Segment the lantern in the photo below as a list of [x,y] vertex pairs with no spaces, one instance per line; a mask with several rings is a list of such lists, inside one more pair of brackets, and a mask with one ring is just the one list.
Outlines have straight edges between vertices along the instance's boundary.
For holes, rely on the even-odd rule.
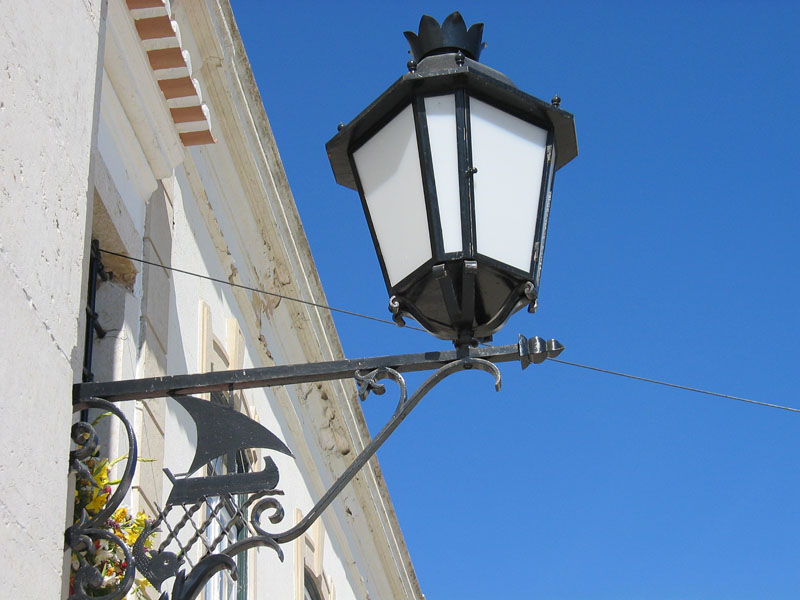
[[555,172],[578,154],[573,115],[560,109],[557,97],[550,104],[520,91],[506,76],[479,63],[483,23],[467,27],[457,11],[440,24],[430,16],[422,16],[418,34],[406,32],[414,59],[408,63],[409,70],[325,145],[337,182],[358,191],[381,266],[396,323],[402,324],[404,315],[412,317],[435,336],[453,341],[458,346],[486,340],[502,327],[512,313],[527,305],[532,312],[536,307]]

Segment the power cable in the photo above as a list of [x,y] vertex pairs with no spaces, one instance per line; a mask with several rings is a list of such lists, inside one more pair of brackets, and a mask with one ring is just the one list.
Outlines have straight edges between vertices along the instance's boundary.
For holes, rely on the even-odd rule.
[[555,362],[585,369],[626,378],[645,382],[703,394],[734,400],[747,403],[799,413],[800,409],[758,401],[697,388],[671,383],[643,377],[591,366],[553,358],[548,358],[549,361]]
[[[169,266],[120,253],[98,248],[100,252],[183,274],[242,289],[299,303],[377,322],[397,326],[393,321],[359,313],[285,295],[276,292],[272,292],[222,279]],[[800,413],[800,409],[793,408],[720,393],[629,374],[549,357],[549,361],[644,382],[707,395],[793,412]],[[405,328],[417,331],[426,332],[424,328],[406,325]]]
[[[243,289],[257,293],[287,300],[348,315],[362,318],[390,325],[397,326],[393,321],[351,311],[344,309],[336,308],[319,303],[283,295],[279,293],[267,291],[265,290],[189,271],[147,260],[99,248],[100,252],[124,258],[141,263],[162,268],[171,271],[199,278],[226,285]],[[404,328],[423,332],[427,332],[423,328],[407,325]]]

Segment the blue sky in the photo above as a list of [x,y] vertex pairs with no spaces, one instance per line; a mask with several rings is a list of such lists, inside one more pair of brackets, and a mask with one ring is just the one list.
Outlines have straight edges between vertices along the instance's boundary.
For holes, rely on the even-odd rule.
[[[797,115],[800,86],[800,5],[796,2],[532,2],[274,3],[234,0],[234,9],[330,305],[386,318],[386,293],[356,193],[336,185],[323,147],[340,121],[347,122],[404,72],[409,53],[403,30],[414,30],[424,12],[441,20],[458,8],[468,23],[485,22],[483,62],[505,73],[523,90],[546,100],[557,92],[576,120],[580,156],[557,174],[537,315],[517,314],[494,341],[513,344],[517,333],[557,338],[567,346],[562,359],[798,408],[798,226],[800,222],[800,120]],[[651,385],[548,362],[522,371],[513,363],[503,366],[504,388],[495,394],[489,376],[478,372],[455,375],[430,394],[378,454],[426,598],[527,598],[622,599],[797,598],[800,593],[800,474],[797,467],[800,415]],[[334,315],[348,357],[423,351],[447,346],[425,333]],[[376,432],[395,407],[390,392],[363,405],[371,428]]]

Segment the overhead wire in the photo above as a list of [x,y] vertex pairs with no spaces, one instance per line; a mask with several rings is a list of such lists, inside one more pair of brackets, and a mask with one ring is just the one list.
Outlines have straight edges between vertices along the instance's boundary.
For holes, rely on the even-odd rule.
[[[165,265],[155,262],[100,248],[100,252],[128,259],[137,262],[161,268],[183,274],[242,289],[307,305],[373,321],[396,326],[398,325],[392,321],[348,310],[333,307],[320,303],[293,297],[230,281]],[[404,328],[423,332],[427,331],[420,327],[405,325]]]
[[[171,271],[246,290],[253,292],[307,305],[377,322],[397,326],[393,321],[372,316],[311,301],[293,297],[237,283],[203,274],[193,272],[121,253],[99,248],[100,252]],[[800,413],[800,409],[750,399],[658,380],[554,358],[548,358],[549,361],[606,374],[692,392],[796,413]],[[406,325],[404,328],[423,332],[427,331],[420,327]]]
[[598,372],[659,385],[712,396],[724,398],[757,405],[793,412],[800,413],[800,409],[758,401],[746,398],[706,390],[667,382],[606,369],[563,360],[554,358],[548,358],[549,361],[555,362]]

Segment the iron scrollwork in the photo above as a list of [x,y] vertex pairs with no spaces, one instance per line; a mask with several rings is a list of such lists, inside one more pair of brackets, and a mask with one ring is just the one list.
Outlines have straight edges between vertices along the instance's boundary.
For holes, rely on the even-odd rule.
[[[131,551],[122,539],[104,529],[87,527],[88,520],[85,510],[78,522],[70,528],[68,535],[69,545],[74,554],[78,557],[79,565],[73,583],[73,591],[69,600],[87,600],[91,598],[100,598],[104,600],[117,600],[124,598],[133,585],[135,571],[133,567],[134,561]],[[94,544],[100,540],[107,540],[120,549],[124,554],[126,567],[124,575],[108,594],[100,595],[89,595],[89,589],[98,589],[104,586],[104,578],[101,572],[86,559],[86,554],[93,556],[98,552]]]
[[387,423],[365,447],[303,519],[290,529],[270,536],[279,544],[287,543],[297,538],[310,528],[310,527],[342,490],[362,468],[429,391],[445,378],[459,371],[473,369],[485,371],[494,377],[496,391],[500,390],[502,378],[499,368],[489,361],[478,358],[465,357],[445,364],[428,377],[411,396],[407,396],[405,380],[399,372],[389,367],[383,367],[364,373],[356,373],[356,381],[361,399],[365,399],[370,391],[382,395],[386,388],[378,381],[391,378],[400,388],[400,397],[394,413]]
[[[160,593],[160,600],[190,600],[196,597],[214,575],[225,569],[235,581],[238,575],[236,557],[251,548],[269,547],[283,560],[281,545],[297,538],[308,529],[429,391],[444,378],[460,370],[475,369],[485,371],[494,377],[496,390],[500,390],[501,376],[498,367],[486,359],[465,357],[446,363],[429,376],[412,395],[408,396],[404,377],[395,369],[384,367],[354,374],[362,401],[371,393],[383,394],[386,390],[383,380],[392,380],[399,388],[399,399],[394,414],[300,522],[281,533],[270,533],[261,522],[264,515],[275,526],[283,520],[284,510],[279,499],[283,492],[276,487],[279,479],[278,469],[271,457],[264,458],[264,468],[257,472],[190,477],[199,468],[225,454],[249,448],[265,448],[293,456],[284,443],[258,423],[231,409],[192,396],[172,396],[189,414],[197,426],[198,442],[190,472],[178,477],[164,469],[173,486],[166,504],[151,521],[146,522],[132,548],[103,525],[120,505],[131,486],[138,456],[136,437],[123,412],[111,402],[95,398],[82,400],[74,404],[74,410],[98,409],[116,417],[122,424],[127,436],[128,450],[122,476],[103,507],[93,515],[84,509],[67,532],[67,543],[76,555],[79,564],[69,600],[83,600],[100,597],[106,600],[120,600],[131,590],[137,571]],[[70,454],[70,466],[79,478],[92,479],[86,464],[99,454],[98,436],[91,424],[81,421],[72,426],[72,436],[77,448]],[[99,540],[105,540],[121,549],[124,556],[124,573],[103,596],[109,584],[90,562]],[[164,535],[159,547],[151,550],[146,547],[147,540],[160,529]],[[169,578],[174,578],[171,592],[162,592],[161,588]],[[200,560],[192,561],[193,548],[199,548]]]
[[[91,399],[75,404],[72,409],[76,412],[92,408],[101,410],[118,418],[124,427],[128,443],[128,452],[122,476],[114,493],[110,494],[103,507],[92,515],[83,507],[76,521],[66,532],[66,544],[77,558],[78,566],[73,583],[73,590],[69,600],[84,600],[91,597],[106,600],[117,600],[125,596],[134,583],[134,561],[130,549],[121,538],[102,527],[122,502],[132,482],[138,455],[136,437],[130,424],[120,409],[112,403],[99,399]],[[71,429],[71,437],[77,448],[69,453],[70,472],[98,487],[87,466],[99,450],[98,436],[92,424],[87,422],[76,422]],[[88,596],[90,590],[99,590],[105,582],[103,575],[87,558],[95,556],[100,540],[106,540],[122,551],[124,556],[125,573],[108,594]]]
[[[122,476],[102,508],[93,515],[83,506],[76,521],[66,532],[66,540],[77,562],[69,600],[85,600],[92,598],[120,600],[132,589],[136,573],[144,577],[160,594],[160,600],[189,600],[196,597],[213,576],[226,569],[235,581],[238,575],[236,556],[254,547],[270,547],[283,560],[283,551],[261,526],[261,515],[267,511],[272,524],[280,523],[285,513],[276,497],[284,493],[277,489],[278,469],[271,457],[265,458],[263,471],[190,478],[192,471],[179,478],[164,470],[174,485],[166,505],[147,523],[131,548],[105,525],[120,505],[131,486],[138,456],[136,437],[124,413],[115,404],[99,399],[89,399],[73,405],[76,413],[91,408],[115,416],[127,432],[128,452]],[[198,467],[220,455],[243,448],[264,447],[292,455],[283,443],[261,425],[234,411],[197,398],[175,398],[191,415],[201,433],[192,466]],[[91,423],[80,421],[72,426],[72,439],[76,446],[70,455],[70,468],[79,478],[97,485],[88,465],[97,460],[100,449],[97,432]],[[122,551],[124,574],[110,582],[93,563],[100,540],[105,540]],[[147,550],[146,543],[162,527],[166,534],[157,549]],[[237,431],[236,439],[226,439],[225,435],[215,435],[208,425],[214,419],[224,432]],[[163,585],[169,578],[175,578],[171,592],[160,592]],[[191,550],[199,546],[201,557],[196,563],[191,560]],[[180,517],[170,518],[175,510],[183,513]],[[180,567],[188,565],[188,572]]]

